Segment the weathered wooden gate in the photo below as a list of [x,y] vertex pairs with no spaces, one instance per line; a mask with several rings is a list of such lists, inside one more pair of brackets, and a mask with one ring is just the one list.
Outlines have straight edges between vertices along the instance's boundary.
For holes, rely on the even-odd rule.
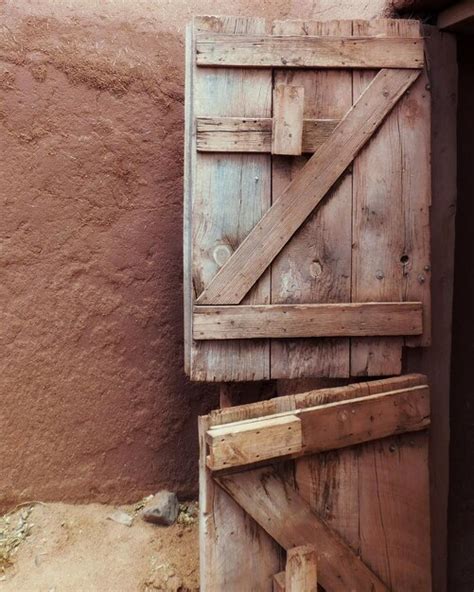
[[[430,528],[428,457],[429,391],[424,375],[399,377],[281,397],[257,403],[214,411],[200,420],[201,454],[200,477],[201,501],[201,588],[207,592],[271,591],[281,589],[285,564],[282,551],[310,545],[316,549],[317,579],[326,592],[431,592]],[[310,588],[294,587],[295,592],[317,589],[315,580]]]
[[193,380],[230,381],[320,376],[333,377],[399,375],[403,346],[427,346],[430,341],[430,91],[424,67],[423,40],[418,22],[395,20],[315,22],[275,22],[270,36],[262,19],[198,17],[188,31],[187,70],[187,121],[185,235],[186,369]]
[[366,591],[421,592],[431,590],[428,452],[429,394],[425,375],[402,375],[402,350],[430,345],[430,208],[431,202],[430,139],[430,85],[425,62],[424,41],[419,22],[399,20],[274,22],[268,35],[262,18],[198,17],[188,29],[186,99],[185,258],[185,369],[192,380],[220,382],[311,377],[344,378],[374,376],[390,378],[274,399],[250,405],[219,410],[200,420],[201,585],[204,592],[237,592],[282,590],[310,590],[318,584],[327,592]]

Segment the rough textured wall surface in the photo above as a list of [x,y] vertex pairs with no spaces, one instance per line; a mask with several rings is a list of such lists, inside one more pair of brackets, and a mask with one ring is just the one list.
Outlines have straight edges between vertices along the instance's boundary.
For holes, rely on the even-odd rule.
[[0,507],[31,499],[128,501],[167,485],[184,495],[196,491],[197,461],[196,415],[216,404],[215,390],[189,384],[183,375],[182,260],[183,27],[193,14],[241,14],[280,18],[369,18],[384,13],[386,1],[235,0],[106,0],[0,0],[0,485]]

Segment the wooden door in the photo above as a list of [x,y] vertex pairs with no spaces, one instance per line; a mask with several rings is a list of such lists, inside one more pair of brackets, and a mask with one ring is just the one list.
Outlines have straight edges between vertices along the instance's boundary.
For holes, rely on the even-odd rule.
[[[429,475],[428,470],[428,428],[430,421],[429,387],[421,374],[398,377],[281,397],[247,405],[218,410],[200,419],[200,512],[201,587],[204,592],[263,592],[284,589],[286,578],[281,572],[292,568],[292,553],[309,555],[304,572],[312,579],[317,571],[317,581],[325,592],[431,592]],[[315,552],[315,562],[311,560],[312,548]]]
[[400,374],[403,346],[420,347],[430,344],[430,87],[424,67],[424,45],[418,21],[393,20],[316,22],[310,21],[275,22],[268,36],[263,19],[200,17],[189,27],[187,49],[185,249],[186,369],[191,379],[213,381],[263,380],[271,378],[377,376]]

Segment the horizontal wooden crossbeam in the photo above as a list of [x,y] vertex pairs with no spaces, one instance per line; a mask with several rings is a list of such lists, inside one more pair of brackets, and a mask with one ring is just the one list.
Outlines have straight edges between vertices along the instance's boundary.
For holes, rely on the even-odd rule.
[[383,302],[379,303],[320,304],[296,305],[247,305],[225,306],[195,306],[193,314],[193,340],[215,340],[269,338],[321,337],[401,336],[418,335],[423,332],[423,321],[422,317],[423,305],[419,302]]
[[277,414],[268,418],[247,420],[209,429],[206,434],[206,439],[209,449],[206,465],[213,471],[234,468],[280,458],[294,457],[336,449],[407,432],[418,431],[426,428],[430,423],[430,410],[429,389],[427,384],[397,391],[377,394],[350,400],[296,410],[290,413]]
[[389,588],[376,575],[336,533],[332,530],[314,513],[289,480],[283,478],[272,468],[250,470],[240,473],[216,477],[217,483],[279,544],[287,550],[296,546],[313,544],[317,541],[318,582],[328,591],[354,591],[389,592]]
[[255,226],[224,265],[220,269],[196,301],[197,304],[238,304],[309,215],[318,205],[350,164],[403,94],[419,75],[419,71],[407,70],[381,70],[346,115],[328,139],[310,159]]
[[[272,118],[254,118],[198,117],[196,121],[196,145],[198,151],[209,152],[241,152],[270,153],[272,149]],[[303,119],[302,153],[314,153],[330,136],[340,120],[328,119]]]
[[458,2],[441,12],[438,17],[438,27],[443,30],[472,34],[474,34],[474,0],[464,0]]
[[277,36],[202,34],[196,38],[196,62],[198,66],[214,66],[300,68],[422,68],[424,61],[423,40],[419,37],[412,38],[392,37],[358,37]]

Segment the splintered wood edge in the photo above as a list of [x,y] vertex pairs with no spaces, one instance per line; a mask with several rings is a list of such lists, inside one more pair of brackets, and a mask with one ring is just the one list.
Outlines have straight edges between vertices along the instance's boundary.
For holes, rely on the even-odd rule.
[[[296,457],[359,444],[398,434],[426,429],[430,424],[430,412],[429,389],[427,384],[410,388],[341,401],[315,407],[305,408],[261,418],[245,420],[216,427],[211,427],[206,433],[206,441],[209,447],[207,465],[210,470],[215,471],[240,467],[279,458]],[[290,425],[293,431],[291,440],[284,440],[289,437],[287,430]]]

